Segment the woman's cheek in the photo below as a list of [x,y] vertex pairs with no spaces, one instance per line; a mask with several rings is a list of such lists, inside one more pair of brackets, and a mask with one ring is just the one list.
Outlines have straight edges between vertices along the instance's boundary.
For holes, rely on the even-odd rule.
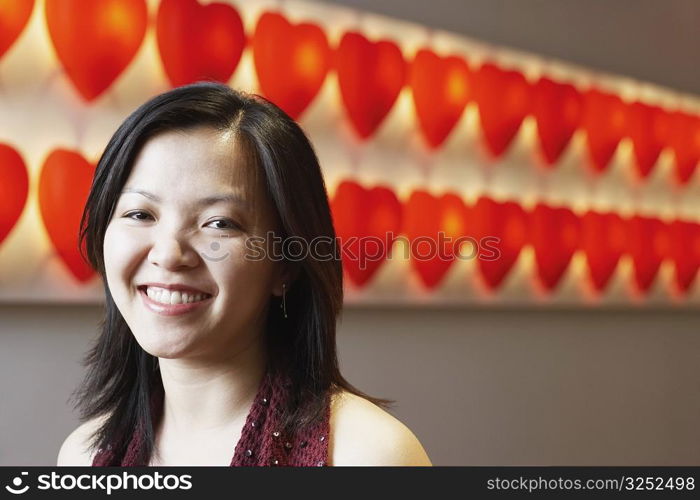
[[143,245],[143,238],[137,238],[132,232],[117,223],[111,223],[106,229],[104,241],[104,251],[105,269],[110,289],[114,295],[115,287],[119,289],[129,286],[130,279],[137,264],[135,258],[139,253],[139,243]]
[[256,302],[270,293],[270,263],[266,260],[249,260],[242,252],[234,250],[229,258],[216,265],[210,267],[211,272],[219,283],[220,289],[226,290],[229,300],[240,303]]

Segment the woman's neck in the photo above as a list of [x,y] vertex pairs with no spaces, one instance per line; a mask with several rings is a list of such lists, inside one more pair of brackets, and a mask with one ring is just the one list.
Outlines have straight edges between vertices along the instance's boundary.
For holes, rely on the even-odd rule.
[[164,391],[163,412],[159,427],[180,436],[185,435],[190,436],[216,434],[237,425],[245,419],[264,375],[267,363],[262,339],[258,337],[255,341],[228,356],[206,361],[181,359],[159,359]]

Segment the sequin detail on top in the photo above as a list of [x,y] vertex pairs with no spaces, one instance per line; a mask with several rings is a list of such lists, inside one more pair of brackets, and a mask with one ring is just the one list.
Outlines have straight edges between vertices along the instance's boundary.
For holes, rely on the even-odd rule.
[[[275,380],[270,375],[261,386],[247,419],[243,432],[236,446],[231,466],[318,466],[319,462],[327,463],[328,451],[327,439],[319,440],[320,436],[327,436],[329,432],[330,408],[330,399],[327,395],[323,417],[313,425],[306,427],[292,436],[286,436],[282,433],[280,416],[288,394],[289,380],[279,377]],[[306,441],[311,442],[315,436],[318,443],[316,446],[299,447],[294,444]],[[256,426],[250,426],[254,421]]]
[[[326,395],[326,402],[322,418],[312,425],[304,428],[293,436],[284,436],[281,431],[281,416],[288,393],[289,380],[281,376],[274,377],[268,372],[263,378],[242,430],[239,440],[235,447],[230,466],[325,466],[328,460],[328,442],[330,414],[330,396]],[[139,463],[136,459],[141,440],[141,433],[136,431],[121,461],[109,451],[98,451],[93,461],[93,466],[143,466],[148,464]]]

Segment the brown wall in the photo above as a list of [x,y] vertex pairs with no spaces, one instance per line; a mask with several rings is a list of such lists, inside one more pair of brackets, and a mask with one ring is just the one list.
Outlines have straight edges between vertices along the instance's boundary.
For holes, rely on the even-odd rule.
[[[700,336],[697,332],[698,314],[686,312],[640,311],[587,312],[572,310],[549,311],[443,310],[405,311],[381,309],[365,310],[346,310],[339,334],[341,368],[350,381],[369,394],[398,400],[393,413],[411,427],[424,444],[434,463],[444,465],[696,465],[700,464],[700,364]],[[99,308],[84,306],[0,307],[2,342],[0,353],[0,465],[52,464],[61,442],[77,423],[65,401],[80,377],[79,360],[99,322]]]

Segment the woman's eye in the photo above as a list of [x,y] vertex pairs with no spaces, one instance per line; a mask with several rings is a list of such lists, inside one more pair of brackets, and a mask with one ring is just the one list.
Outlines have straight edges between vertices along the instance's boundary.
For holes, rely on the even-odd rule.
[[135,211],[125,214],[125,217],[135,220],[147,220],[144,218],[136,218],[133,216],[140,215],[150,217],[150,216],[151,215],[146,212],[142,211]]
[[234,222],[230,220],[226,219],[218,219],[208,223],[208,225],[211,224],[221,224],[220,226],[216,227],[213,228],[217,229],[238,229],[240,226]]
[[[206,225],[218,224],[218,226],[211,226],[215,229],[238,229],[241,227],[231,220],[227,219],[218,219],[210,222]],[[148,212],[140,211],[133,211],[124,215],[125,218],[128,218],[133,220],[142,221],[148,220],[151,216]]]

